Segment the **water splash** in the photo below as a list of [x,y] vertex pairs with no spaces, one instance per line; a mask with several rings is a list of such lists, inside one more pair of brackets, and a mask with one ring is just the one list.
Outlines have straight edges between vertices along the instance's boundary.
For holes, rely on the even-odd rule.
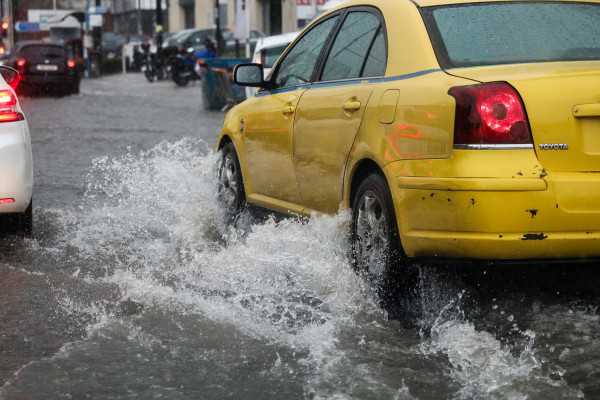
[[[465,288],[421,265],[420,294],[424,313],[421,333],[406,330],[396,321],[388,321],[368,284],[351,270],[348,257],[348,211],[341,211],[334,216],[314,216],[308,220],[258,220],[246,212],[234,226],[227,225],[215,195],[216,156],[200,141],[185,139],[175,142],[164,142],[148,151],[95,159],[87,177],[82,204],[72,210],[41,210],[46,231],[53,233],[31,245],[53,258],[68,276],[53,283],[60,306],[72,319],[88,325],[84,342],[68,344],[55,358],[28,368],[16,393],[27,385],[27,372],[35,380],[36,368],[51,374],[49,366],[81,362],[96,373],[99,391],[106,380],[117,379],[127,390],[127,381],[113,374],[118,359],[158,393],[170,393],[198,381],[197,375],[165,376],[157,385],[150,379],[160,371],[178,370],[184,364],[187,371],[204,370],[218,387],[211,386],[215,397],[227,397],[232,375],[249,385],[257,396],[276,395],[282,381],[291,398],[361,398],[436,399],[442,396],[461,398],[520,398],[541,393],[571,398],[580,397],[576,389],[566,387],[565,374],[557,367],[547,368],[546,354],[540,354],[540,329],[518,329],[518,316],[508,322],[516,325],[511,342],[499,339],[493,329],[482,329],[465,309]],[[72,382],[87,379],[76,371],[67,379],[53,374],[57,394],[72,387]],[[183,393],[191,398],[206,386],[199,385]],[[560,349],[561,358],[571,360],[574,353]],[[245,362],[254,363],[251,373],[241,367]]]

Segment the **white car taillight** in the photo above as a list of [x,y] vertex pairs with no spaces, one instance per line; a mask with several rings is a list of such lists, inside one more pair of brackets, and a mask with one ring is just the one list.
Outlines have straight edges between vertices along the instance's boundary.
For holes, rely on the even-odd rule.
[[23,114],[18,110],[16,98],[14,94],[11,90],[0,90],[0,123],[5,122],[11,122],[23,120],[24,118]]

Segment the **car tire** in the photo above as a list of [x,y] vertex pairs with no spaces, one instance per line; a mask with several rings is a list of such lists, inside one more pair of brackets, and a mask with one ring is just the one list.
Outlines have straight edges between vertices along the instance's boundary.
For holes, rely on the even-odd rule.
[[353,202],[351,228],[352,262],[356,272],[365,277],[374,288],[382,306],[388,310],[390,314],[409,325],[413,325],[421,314],[420,308],[417,304],[418,272],[417,266],[408,261],[402,248],[393,201],[389,187],[384,177],[378,173],[371,173],[360,184]]
[[222,148],[218,168],[217,192],[219,201],[226,209],[226,213],[230,218],[234,218],[244,210],[246,202],[243,179],[238,157],[233,143],[228,143]]
[[21,214],[17,216],[16,232],[18,236],[25,237],[31,237],[33,230],[33,198],[31,200],[26,211]]
[[144,70],[144,74],[149,83],[153,83],[155,79],[155,74],[152,66],[147,66],[145,72]]
[[174,63],[171,70],[172,80],[179,86],[183,87],[187,86],[189,82],[191,79],[189,72],[186,76],[184,69],[185,67],[182,66]]
[[80,92],[80,80],[78,80],[72,84],[71,90],[71,94],[73,94],[78,95]]
[[32,206],[33,200],[31,200],[26,210],[22,213],[12,213],[0,215],[0,234],[5,235],[5,234],[16,235],[23,237],[29,237],[32,235],[33,227],[33,217]]

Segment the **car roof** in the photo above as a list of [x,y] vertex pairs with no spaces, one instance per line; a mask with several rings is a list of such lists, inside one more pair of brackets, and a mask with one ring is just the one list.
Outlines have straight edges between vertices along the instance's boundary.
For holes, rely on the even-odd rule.
[[276,35],[264,37],[258,40],[255,51],[264,48],[282,45],[291,43],[299,35],[300,31],[299,31],[294,32]]
[[[336,6],[330,8],[326,7],[320,7],[320,10],[327,11],[323,14],[326,14],[336,10],[350,6],[368,5],[372,5],[376,6],[380,3],[390,3],[405,2],[412,3],[418,7],[426,7],[444,5],[459,4],[478,3],[501,2],[528,1],[547,1],[551,2],[559,0],[339,0],[331,0],[329,1]],[[565,0],[565,2],[577,2],[600,3],[600,0]]]
[[64,46],[62,43],[54,42],[40,41],[32,40],[29,40],[25,41],[20,41],[16,43],[15,44],[15,50],[16,50],[29,46],[52,46],[64,48]]
[[[459,4],[474,3],[497,2],[514,2],[514,0],[407,0],[411,1],[420,7],[436,6],[440,5]],[[591,2],[600,3],[600,0],[565,0],[565,2]],[[553,0],[547,0],[551,2],[555,0]],[[530,0],[523,0],[526,1],[532,1]]]

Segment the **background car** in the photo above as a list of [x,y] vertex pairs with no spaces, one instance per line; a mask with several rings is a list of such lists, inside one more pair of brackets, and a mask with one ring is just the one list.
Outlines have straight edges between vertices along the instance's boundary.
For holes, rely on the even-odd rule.
[[222,160],[219,177],[220,197],[228,209],[238,213],[243,204],[293,215],[335,214],[341,207],[351,209],[352,256],[356,268],[389,291],[413,292],[417,279],[414,261],[493,262],[598,262],[600,255],[600,23],[600,1],[517,1],[475,2],[424,0],[350,2],[326,12],[306,28],[279,60],[266,80],[262,79],[262,64],[239,65],[234,72],[234,82],[260,88],[257,94],[231,110],[226,116],[218,145]]
[[102,32],[102,54],[104,58],[112,59],[113,58],[122,56],[122,49],[125,39],[121,37],[117,34],[113,32]]
[[[233,31],[228,31],[223,33],[224,49],[224,54],[235,54],[236,50],[236,41]],[[252,54],[255,50],[256,45],[260,40],[266,36],[262,30],[256,29],[250,29],[249,34],[250,53]],[[244,56],[245,52],[245,40],[239,40],[237,43],[238,48],[241,56]]]
[[205,50],[207,41],[213,39],[214,41],[215,33],[215,29],[188,29],[179,32],[171,36],[168,40],[163,43],[163,55],[166,57],[172,56],[178,54],[182,54],[191,50],[194,53],[198,51]]
[[10,84],[17,86],[19,77],[17,70],[4,66],[0,66],[0,126],[0,234],[17,234],[23,236],[31,236],[33,224],[32,202],[33,182],[33,168],[32,153],[29,129],[24,115],[17,98]]
[[35,41],[18,42],[7,61],[6,65],[16,69],[22,77],[17,89],[18,93],[26,92],[30,94],[43,93],[79,94],[80,78],[80,73],[75,60],[69,55],[70,51],[64,45]]
[[[257,40],[252,59],[252,62],[262,64],[264,77],[266,78],[270,72],[272,67],[292,41],[298,36],[299,32],[293,32],[273,36],[263,37]],[[246,87],[245,90],[247,98],[251,97],[256,91],[256,88]]]

